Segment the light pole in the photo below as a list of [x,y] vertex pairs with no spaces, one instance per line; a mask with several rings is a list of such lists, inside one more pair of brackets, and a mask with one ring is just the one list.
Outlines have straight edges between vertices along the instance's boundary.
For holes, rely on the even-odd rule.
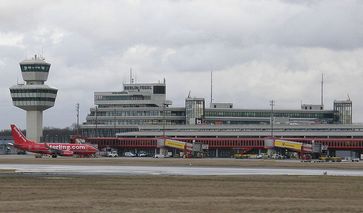
[[113,136],[117,135],[116,134],[116,125],[117,121],[116,114],[116,107],[114,110],[114,125],[113,129],[114,133],[113,131]]
[[76,105],[77,119],[77,120],[76,124],[77,122],[76,127],[76,134],[79,135],[79,117],[80,107],[79,109],[80,106],[78,102]]
[[271,111],[270,123],[271,125],[271,136],[273,139],[274,135],[273,130],[274,116],[274,110],[273,112],[274,108],[274,104],[275,104],[274,100],[272,100],[270,101]]
[[165,132],[166,121],[165,112],[165,105],[166,105],[164,101],[163,106],[163,128],[162,126],[163,130],[163,139],[165,144],[165,135],[166,137]]
[[98,110],[98,106],[96,106],[95,109],[95,136],[98,137],[98,119],[97,114]]

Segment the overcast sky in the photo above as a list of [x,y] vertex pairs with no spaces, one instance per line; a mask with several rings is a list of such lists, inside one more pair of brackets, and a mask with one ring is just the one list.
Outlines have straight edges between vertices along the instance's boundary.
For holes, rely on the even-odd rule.
[[202,0],[102,1],[91,0],[79,1],[34,1],[0,0],[0,129],[8,129],[11,123],[18,124],[21,128],[25,128],[25,111],[17,108],[12,105],[9,87],[22,81],[19,62],[30,58],[35,54],[43,54],[47,62],[52,63],[47,85],[58,88],[58,94],[55,106],[44,112],[44,126],[67,127],[76,122],[75,103],[80,103],[81,112],[80,119],[83,123],[90,107],[94,106],[94,91],[118,91],[122,89],[122,82],[129,82],[129,71],[131,66],[137,82],[157,82],[166,79],[167,87],[167,98],[173,101],[173,106],[184,106],[184,99],[191,90],[191,97],[204,97],[208,106],[210,101],[210,72],[213,71],[213,94],[215,102],[232,102],[235,108],[253,108],[264,109],[269,108],[269,100],[275,100],[277,109],[300,109],[301,103],[310,104],[320,104],[320,84],[322,72],[325,76],[324,97],[325,109],[333,109],[333,100],[346,100],[349,96],[353,103],[353,122],[363,122],[363,1],[355,0],[325,0],[320,1],[310,0],[264,0],[231,0],[227,1],[213,0]]

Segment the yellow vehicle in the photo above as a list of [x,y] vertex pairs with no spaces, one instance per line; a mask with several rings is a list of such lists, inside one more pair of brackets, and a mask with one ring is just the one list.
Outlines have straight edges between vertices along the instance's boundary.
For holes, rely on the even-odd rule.
[[239,159],[255,159],[257,158],[257,154],[244,154],[236,153],[235,155],[234,153],[234,158]]
[[341,162],[342,160],[342,158],[340,157],[321,157],[318,159],[326,162]]

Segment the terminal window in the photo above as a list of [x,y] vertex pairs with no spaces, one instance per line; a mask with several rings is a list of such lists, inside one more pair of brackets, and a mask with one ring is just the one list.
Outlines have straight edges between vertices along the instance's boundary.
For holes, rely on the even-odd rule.
[[165,86],[154,86],[153,89],[153,94],[165,94]]

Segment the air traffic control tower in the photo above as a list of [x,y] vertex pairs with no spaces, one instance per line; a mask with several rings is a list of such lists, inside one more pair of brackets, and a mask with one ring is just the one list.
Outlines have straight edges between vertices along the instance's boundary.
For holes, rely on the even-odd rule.
[[57,93],[57,89],[48,86],[44,84],[48,77],[50,66],[51,64],[47,63],[44,58],[40,58],[35,55],[34,58],[20,62],[20,66],[23,78],[26,84],[18,84],[11,87],[10,91],[12,99],[14,105],[26,111],[26,135],[29,139],[38,141],[39,142],[42,135],[43,121],[43,111],[49,108],[54,106],[55,101]]

